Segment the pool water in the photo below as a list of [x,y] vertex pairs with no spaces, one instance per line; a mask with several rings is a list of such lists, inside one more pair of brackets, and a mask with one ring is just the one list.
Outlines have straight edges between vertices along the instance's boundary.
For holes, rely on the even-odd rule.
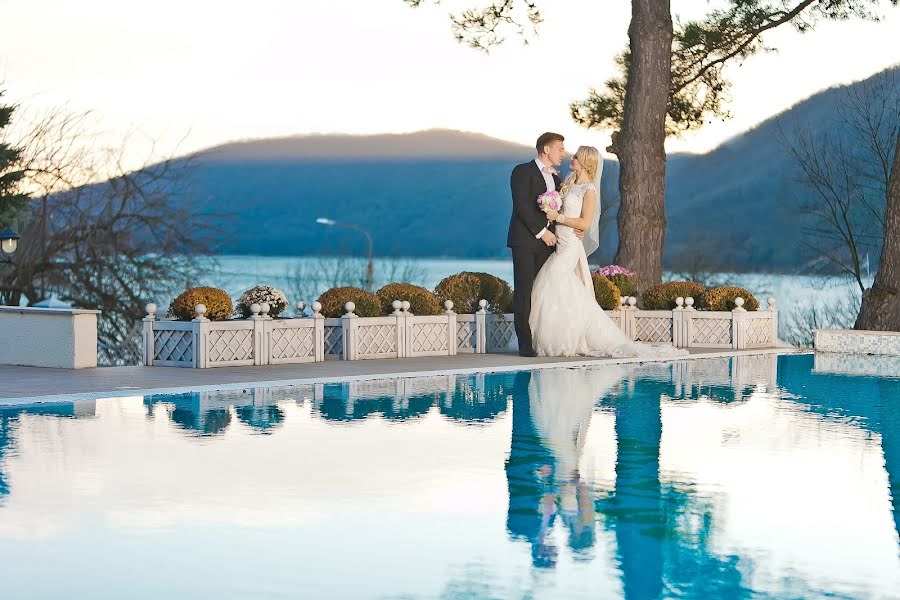
[[0,408],[0,597],[8,599],[79,598],[566,598],[900,598],[900,360],[760,355],[666,363],[423,378],[147,397],[125,397],[51,405]]

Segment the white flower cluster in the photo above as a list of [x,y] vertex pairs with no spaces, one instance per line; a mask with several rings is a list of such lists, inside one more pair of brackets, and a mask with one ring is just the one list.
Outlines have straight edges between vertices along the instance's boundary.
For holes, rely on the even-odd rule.
[[258,285],[244,292],[239,299],[237,309],[245,316],[250,315],[250,306],[255,303],[257,304],[268,303],[270,308],[269,313],[270,316],[275,316],[287,308],[288,302],[285,294],[281,291],[271,286],[265,285]]

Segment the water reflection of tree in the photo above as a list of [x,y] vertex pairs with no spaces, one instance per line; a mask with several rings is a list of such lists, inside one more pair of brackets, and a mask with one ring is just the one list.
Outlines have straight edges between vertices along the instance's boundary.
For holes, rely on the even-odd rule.
[[662,594],[736,598],[750,596],[750,591],[742,583],[738,556],[720,556],[713,548],[716,506],[715,498],[701,496],[693,490],[662,484],[660,478],[660,444],[662,432],[661,397],[674,395],[672,386],[666,382],[638,379],[629,393],[610,399],[615,411],[615,428],[617,439],[616,483],[614,495],[597,503],[597,510],[606,517],[605,522],[615,533],[626,598],[657,598]]
[[900,544],[900,379],[879,379],[878,386],[880,394],[879,409],[879,426],[892,506],[893,519],[898,537],[898,544]]

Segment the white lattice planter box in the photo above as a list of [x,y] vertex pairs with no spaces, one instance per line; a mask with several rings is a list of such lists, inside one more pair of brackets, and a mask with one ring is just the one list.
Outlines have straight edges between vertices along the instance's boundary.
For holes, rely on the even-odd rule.
[[[484,311],[476,315],[458,315],[452,311],[452,302],[446,302],[444,314],[432,316],[418,316],[409,312],[409,302],[394,301],[394,313],[385,317],[359,317],[354,314],[355,306],[349,302],[345,308],[348,312],[339,320],[341,326],[340,341],[342,348],[342,359],[349,360],[419,357],[424,356],[452,356],[459,352],[482,352],[483,343],[479,345],[479,331],[484,331]],[[332,335],[336,340],[338,335],[335,330]]]
[[[195,368],[316,362],[327,360],[362,360],[455,355],[459,353],[498,353],[515,351],[517,344],[513,314],[493,314],[486,311],[487,302],[482,300],[477,314],[457,316],[450,301],[445,304],[445,313],[434,316],[418,316],[409,312],[409,303],[396,301],[392,315],[380,317],[358,317],[352,302],[346,305],[347,314],[340,318],[326,318],[320,314],[321,306],[315,302],[313,317],[293,319],[271,319],[266,305],[252,307],[252,316],[246,320],[212,322],[204,317],[205,307],[197,306],[197,318],[190,322],[162,321],[155,319],[155,305],[148,305],[148,315],[144,320],[144,365],[171,366]],[[745,349],[775,347],[777,343],[777,311],[771,298],[767,310],[747,312],[740,298],[734,311],[698,311],[693,309],[693,299],[678,299],[676,308],[670,311],[638,310],[634,298],[625,298],[620,309],[605,312],[630,339],[642,342],[668,344],[683,348]]]
[[147,306],[148,315],[143,319],[143,364],[147,366],[164,366],[202,368],[314,362],[324,360],[324,318],[300,319],[273,319],[257,309],[248,320],[212,321],[204,317],[206,310],[201,304],[197,308],[197,318],[189,322],[156,320],[156,305]]
[[353,360],[455,355],[459,352],[485,353],[486,312],[484,308],[476,315],[457,315],[452,310],[452,303],[448,302],[444,313],[436,316],[417,316],[409,312],[409,303],[396,301],[392,315],[381,317],[360,317],[355,314],[353,302],[346,305],[347,314],[340,318],[326,318],[320,314],[321,305],[314,303],[312,318],[274,319],[267,315],[268,307],[264,305],[251,307],[252,316],[245,320],[211,321],[204,317],[206,308],[198,304],[196,318],[190,322],[156,320],[156,305],[147,305],[148,316],[144,320],[143,348],[145,365],[196,368],[317,362],[328,360]]
[[[672,310],[641,310],[636,307],[636,299],[624,297],[620,308],[605,312],[629,338],[636,341],[659,344],[670,344],[682,348],[744,349],[772,348],[777,346],[777,312],[774,299],[769,299],[767,310],[751,311],[743,310],[744,299],[737,298],[737,306],[733,311],[700,311],[693,308],[693,298],[678,299],[676,308]],[[512,314],[487,316],[486,352],[505,352],[514,349],[515,337]]]

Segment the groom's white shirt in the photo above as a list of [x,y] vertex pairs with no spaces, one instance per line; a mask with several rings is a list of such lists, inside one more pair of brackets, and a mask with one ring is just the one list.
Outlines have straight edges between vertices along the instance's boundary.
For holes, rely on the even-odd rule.
[[[549,173],[545,170],[548,166],[542,163],[539,157],[534,161],[537,165],[546,183],[548,192],[555,191],[556,187],[551,173]],[[536,235],[536,239],[541,239],[541,238],[547,230],[546,226]]]

